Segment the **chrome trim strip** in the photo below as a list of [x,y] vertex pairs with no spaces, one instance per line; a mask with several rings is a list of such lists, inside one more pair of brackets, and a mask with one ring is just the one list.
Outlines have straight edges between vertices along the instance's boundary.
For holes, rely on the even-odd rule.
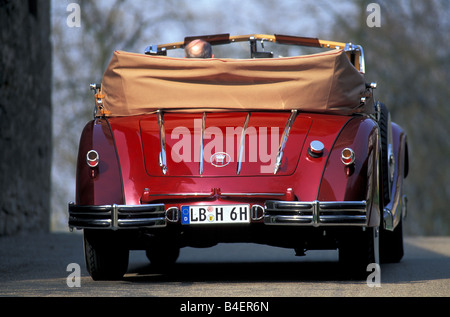
[[360,63],[360,72],[364,74],[365,74],[365,60],[364,53],[363,49],[361,45],[357,45],[358,49],[359,47],[360,53],[359,61]]
[[161,196],[201,196],[208,197],[213,195],[213,193],[167,193],[165,194],[149,194],[148,196],[156,197]]
[[265,213],[264,222],[268,225],[307,225],[316,227],[320,226],[333,225],[335,226],[344,225],[366,226],[368,222],[368,206],[366,201],[340,201],[322,202],[317,200],[312,202],[290,201],[266,201],[265,206]]
[[117,230],[118,228],[118,206],[117,204],[113,204],[111,210],[112,215],[111,217],[112,221],[111,226],[113,230]]
[[391,200],[388,204],[384,207],[383,212],[384,227],[386,230],[393,231],[399,220],[402,216],[401,215],[403,199],[402,190],[402,181],[401,177],[398,177],[395,186],[392,190],[393,192]]
[[241,171],[242,159],[243,154],[245,149],[245,140],[246,132],[250,118],[251,114],[252,113],[248,112],[245,120],[241,136],[240,146],[238,159],[237,166],[237,175],[239,175]]
[[161,150],[159,156],[159,165],[164,175],[167,173],[166,149],[165,135],[164,122],[164,115],[162,111],[158,109],[156,113],[157,115],[158,124],[159,128],[160,140],[160,144]]
[[384,227],[386,230],[393,231],[394,227],[393,222],[393,216],[391,210],[387,208],[384,208],[383,211],[383,217]]
[[206,112],[203,112],[202,120],[201,139],[200,149],[199,166],[199,174],[202,175],[203,173],[203,164],[204,146],[204,136],[206,121]]
[[367,202],[365,201],[333,201],[331,202],[320,202],[320,207],[322,211],[333,212],[344,210],[351,212],[365,212],[366,210]]
[[392,184],[390,181],[390,194],[391,198],[388,204],[384,207],[383,211],[383,215],[384,227],[386,230],[393,231],[400,221],[402,217],[402,211],[404,211],[403,203],[405,202],[404,197],[402,190],[403,186],[403,174],[402,172],[404,167],[402,162],[398,159],[398,157],[404,157],[404,149],[400,149],[397,155],[398,162],[394,172],[394,176],[392,180]]
[[317,200],[312,203],[312,225],[315,227],[317,227],[319,222],[319,203]]
[[357,45],[350,43],[346,43],[344,47],[344,51],[360,51],[359,61],[360,67],[359,71],[364,74],[365,72],[365,60],[364,53],[363,49],[361,45]]
[[165,217],[160,217],[156,218],[152,218],[132,219],[123,219],[119,221],[119,228],[127,228],[148,227],[165,227],[166,225],[166,221]]
[[111,205],[76,205],[73,203],[69,203],[69,227],[81,229],[88,228],[118,230],[122,228],[155,227],[165,227],[166,225],[164,204],[129,205],[119,205],[115,204]]
[[286,194],[282,193],[221,193],[221,196],[283,196]]
[[[184,197],[189,196],[208,197],[216,195],[213,191],[209,193],[201,193],[197,192],[187,193],[166,193],[152,194],[148,194],[149,197],[153,197],[174,196],[179,196]],[[259,196],[263,197],[272,196],[281,196],[279,197],[286,195],[283,193],[220,193],[219,196],[226,197],[224,196],[233,197],[244,197]]]
[[281,165],[281,163],[285,146],[291,129],[297,115],[297,110],[295,109],[291,110],[291,114],[288,119],[286,123],[282,138],[280,142],[280,144],[274,168],[274,174],[278,174],[277,173]]

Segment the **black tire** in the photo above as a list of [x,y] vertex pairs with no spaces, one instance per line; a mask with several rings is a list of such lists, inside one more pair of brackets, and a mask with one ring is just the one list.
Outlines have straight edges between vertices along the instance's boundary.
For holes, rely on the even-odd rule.
[[380,263],[396,263],[400,262],[403,257],[404,253],[402,221],[402,219],[393,231],[390,231],[383,229],[380,232]]
[[380,107],[380,116],[379,123],[381,144],[381,148],[380,161],[381,161],[380,168],[381,176],[380,182],[381,188],[380,193],[382,197],[383,206],[386,206],[390,201],[390,194],[388,157],[388,148],[389,142],[388,138],[389,132],[389,112],[387,108],[383,103],[379,103]]
[[339,262],[342,268],[343,273],[350,277],[359,279],[367,277],[367,266],[372,263],[376,263],[379,264],[379,236],[378,227],[374,228],[368,228],[364,231],[356,232],[343,238],[339,242]]
[[128,268],[129,250],[122,246],[120,244],[116,236],[104,231],[98,232],[88,230],[84,230],[84,249],[86,265],[88,271],[93,280],[118,280],[122,279]]
[[[380,118],[379,122],[381,142],[381,155],[380,160],[381,162],[380,167],[381,171],[380,180],[380,192],[382,204],[381,212],[390,201],[390,181],[388,161],[388,148],[389,142],[388,137],[389,133],[388,129],[389,119],[389,113],[387,108],[383,103],[379,103],[380,107]],[[380,263],[396,263],[400,261],[404,255],[402,221],[401,221],[393,231],[386,230],[383,228],[380,229]],[[406,162],[405,171],[405,175],[407,172],[407,164]]]

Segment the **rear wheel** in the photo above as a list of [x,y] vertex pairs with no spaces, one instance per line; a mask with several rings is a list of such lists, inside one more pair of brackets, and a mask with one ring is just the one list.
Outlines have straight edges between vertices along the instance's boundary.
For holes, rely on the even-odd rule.
[[339,261],[345,273],[356,278],[362,278],[367,276],[367,266],[372,263],[379,264],[379,230],[378,226],[373,228],[366,228],[366,230],[349,235],[343,238],[339,243]]
[[402,221],[401,219],[399,223],[393,231],[389,231],[384,229],[381,230],[380,235],[380,259],[381,263],[395,263],[400,262],[404,254]]
[[[381,142],[381,154],[380,158],[381,162],[380,189],[380,193],[382,196],[383,207],[387,205],[390,201],[391,181],[391,176],[389,152],[390,137],[389,128],[389,112],[387,107],[382,103],[380,103],[380,117],[379,122]],[[380,229],[380,259],[381,263],[394,263],[399,262],[402,258],[404,253],[403,246],[403,238],[402,221],[402,219],[393,231],[386,230],[383,228]],[[405,172],[405,176],[407,173],[407,165],[406,163]]]
[[104,231],[100,232],[85,230],[84,233],[84,249],[86,265],[88,271],[93,280],[116,280],[121,279],[128,269],[129,250],[122,246],[117,236]]

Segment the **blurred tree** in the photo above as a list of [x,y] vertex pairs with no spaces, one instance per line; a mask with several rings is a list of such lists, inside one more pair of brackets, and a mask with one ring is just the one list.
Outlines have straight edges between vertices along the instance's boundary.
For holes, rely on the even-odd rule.
[[450,108],[448,104],[450,93],[448,86],[450,79],[450,53],[448,46],[450,39],[450,2],[446,0],[422,1],[407,0],[395,1],[379,0],[381,23],[380,27],[368,27],[367,18],[371,11],[367,11],[369,5],[373,1],[350,0],[356,9],[351,13],[334,10],[333,15],[336,21],[332,34],[333,38],[362,44],[366,58],[367,81],[377,81],[379,89],[375,91],[375,96],[389,107],[394,121],[406,129],[408,135],[410,158],[410,173],[406,182],[407,193],[409,198],[408,210],[407,233],[429,235],[450,235],[450,215],[448,208],[450,197],[448,158],[450,154]]

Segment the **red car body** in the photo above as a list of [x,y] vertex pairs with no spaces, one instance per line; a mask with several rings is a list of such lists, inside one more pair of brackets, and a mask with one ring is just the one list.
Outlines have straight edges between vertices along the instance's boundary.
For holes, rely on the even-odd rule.
[[[405,131],[390,121],[386,106],[374,101],[374,114],[349,114],[319,113],[296,110],[263,110],[251,109],[224,111],[160,111],[128,116],[97,116],[85,126],[81,136],[78,156],[76,201],[69,204],[69,227],[85,230],[85,249],[88,271],[94,279],[120,278],[126,271],[129,250],[144,249],[153,264],[168,265],[176,260],[179,249],[186,246],[200,247],[211,246],[221,242],[253,242],[295,249],[298,255],[312,249],[338,249],[342,261],[358,271],[365,270],[367,264],[378,261],[378,246],[383,261],[399,261],[403,254],[401,223],[407,207],[401,186],[407,173],[407,145]],[[209,37],[210,43],[214,45],[214,38]]]

